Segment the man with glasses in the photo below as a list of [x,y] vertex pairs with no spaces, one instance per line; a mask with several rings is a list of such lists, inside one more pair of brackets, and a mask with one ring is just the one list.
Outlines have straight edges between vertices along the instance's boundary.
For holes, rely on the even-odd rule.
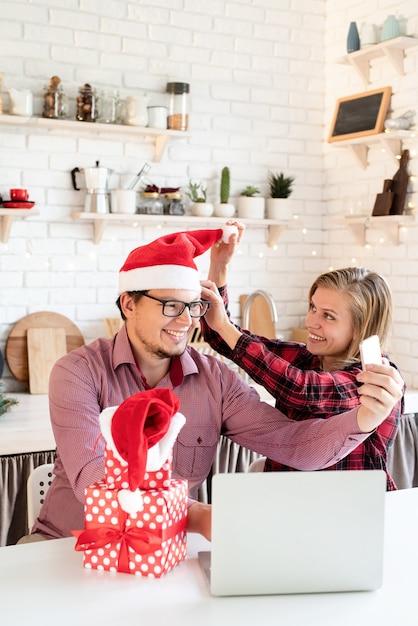
[[362,372],[361,379],[371,401],[361,407],[327,420],[290,421],[275,408],[261,401],[256,391],[247,385],[243,378],[216,357],[201,354],[187,344],[189,338],[210,304],[201,299],[201,285],[194,259],[214,245],[233,246],[238,235],[235,230],[227,227],[224,233],[221,229],[184,232],[167,235],[130,252],[119,274],[119,296],[116,302],[125,323],[113,339],[102,338],[67,354],[56,363],[51,373],[49,390],[50,412],[57,450],[53,481],[33,530],[34,538],[55,538],[71,536],[71,531],[83,527],[84,488],[104,478],[104,444],[99,425],[99,415],[105,408],[117,406],[135,393],[153,388],[171,388],[180,401],[180,411],[187,419],[173,448],[173,478],[188,479],[190,500],[188,515],[188,529],[210,538],[210,506],[196,501],[198,487],[208,477],[221,434],[249,449],[301,470],[315,470],[331,465],[354,449],[389,413],[400,397],[403,382],[394,368],[380,366],[380,373]]

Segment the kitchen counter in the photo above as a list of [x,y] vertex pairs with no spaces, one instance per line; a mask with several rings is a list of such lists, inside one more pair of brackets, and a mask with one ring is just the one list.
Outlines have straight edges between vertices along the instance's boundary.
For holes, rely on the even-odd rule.
[[55,449],[55,443],[50,422],[48,398],[48,394],[35,395],[27,393],[21,393],[5,392],[6,397],[18,399],[19,404],[12,406],[8,412],[0,416],[0,456],[36,452]]
[[[0,456],[42,451],[55,449],[55,442],[50,424],[48,398],[47,394],[35,395],[27,393],[20,393],[6,392],[7,397],[18,399],[19,404],[14,406],[6,413],[0,416]],[[405,414],[418,413],[418,390],[407,390],[405,397]],[[253,383],[252,386],[257,390],[262,400],[274,406],[274,398],[260,385]]]

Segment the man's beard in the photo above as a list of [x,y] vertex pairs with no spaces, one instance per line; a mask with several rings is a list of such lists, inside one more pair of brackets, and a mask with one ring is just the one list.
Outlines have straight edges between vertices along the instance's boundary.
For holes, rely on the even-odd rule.
[[175,356],[179,356],[183,354],[186,348],[186,343],[183,347],[182,345],[173,346],[171,350],[166,349],[160,345],[154,344],[150,342],[138,333],[137,332],[137,336],[140,340],[144,349],[149,355],[157,357],[163,359],[171,358]]

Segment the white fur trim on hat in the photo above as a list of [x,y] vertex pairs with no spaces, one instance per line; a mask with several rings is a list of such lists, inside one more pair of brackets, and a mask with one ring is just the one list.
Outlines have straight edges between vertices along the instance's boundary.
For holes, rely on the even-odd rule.
[[102,410],[99,416],[99,422],[101,431],[106,443],[108,447],[113,453],[115,457],[120,462],[125,466],[127,465],[127,462],[122,458],[117,449],[115,444],[111,433],[111,429],[112,419],[115,412],[119,407],[117,406],[113,406]]
[[158,471],[166,461],[172,449],[180,431],[186,422],[186,419],[184,415],[178,412],[172,416],[168,431],[158,443],[148,449],[146,468],[146,470],[151,472]]
[[121,271],[119,274],[119,295],[128,291],[144,291],[154,289],[180,289],[201,292],[201,288],[198,271],[192,268],[180,265],[156,265],[147,267],[137,268],[127,271]]

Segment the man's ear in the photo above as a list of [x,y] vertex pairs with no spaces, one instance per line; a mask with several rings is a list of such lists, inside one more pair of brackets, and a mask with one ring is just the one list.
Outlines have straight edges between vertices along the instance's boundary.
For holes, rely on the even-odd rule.
[[135,303],[134,300],[131,295],[130,296],[128,292],[123,292],[120,296],[120,302],[121,308],[126,318],[127,318],[131,317],[135,307]]

